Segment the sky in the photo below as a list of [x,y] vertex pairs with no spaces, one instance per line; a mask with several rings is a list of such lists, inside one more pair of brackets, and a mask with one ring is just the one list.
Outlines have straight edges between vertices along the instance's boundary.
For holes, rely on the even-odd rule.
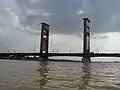
[[34,52],[34,48],[36,53],[40,51],[39,47],[40,45],[40,35],[41,25],[40,23],[44,22],[49,24],[50,26],[49,52],[50,52],[54,49],[59,50],[59,52],[69,52],[71,48],[71,50],[77,52],[82,52],[83,36],[83,22],[82,18],[84,17],[88,17],[91,21],[90,27],[91,29],[91,50],[92,52],[96,52],[96,48],[100,52],[120,52],[120,41],[119,43],[120,37],[120,4],[119,6],[120,0],[0,0],[0,52],[13,52],[14,50],[17,52]]

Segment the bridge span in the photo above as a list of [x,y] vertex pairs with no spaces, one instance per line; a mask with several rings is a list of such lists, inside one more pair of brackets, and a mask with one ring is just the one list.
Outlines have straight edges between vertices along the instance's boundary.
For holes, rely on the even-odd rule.
[[45,58],[57,56],[66,56],[79,57],[83,57],[82,61],[85,62],[83,61],[87,62],[85,61],[90,62],[90,60],[91,62],[90,57],[120,57],[120,53],[99,53],[91,52],[90,49],[90,28],[89,24],[91,21],[87,18],[83,18],[84,22],[83,23],[84,27],[83,36],[83,52],[77,53],[49,53],[48,49],[49,51],[49,25],[45,23],[42,23],[41,34],[40,50],[40,52],[36,53],[0,53],[0,58],[11,58],[11,57],[16,59],[16,58],[20,59],[26,57],[32,56],[37,57],[41,57]]
[[[91,57],[120,57],[120,53],[96,53],[93,52],[89,53],[48,53],[47,55],[48,57],[52,57],[59,56],[57,57],[62,56],[67,56],[78,57],[82,57],[86,56]],[[37,56],[42,57],[46,56],[46,54],[38,53],[0,53],[0,58],[3,57],[8,57],[12,56],[16,57],[14,56],[19,57],[17,56],[22,57],[31,56],[35,56],[36,57]]]
[[87,56],[88,57],[120,57],[120,53],[48,53],[49,58],[50,57],[55,56],[68,56],[81,57]]

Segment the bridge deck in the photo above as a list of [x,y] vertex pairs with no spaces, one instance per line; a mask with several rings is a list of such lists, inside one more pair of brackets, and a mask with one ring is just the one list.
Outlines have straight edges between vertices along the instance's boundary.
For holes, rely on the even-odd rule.
[[[57,56],[70,56],[79,57],[83,57],[85,55],[92,57],[120,57],[120,53],[48,53],[48,57]],[[40,53],[0,53],[0,57],[6,57],[11,55],[16,56],[22,56],[20,57],[29,56],[42,56],[42,54]]]

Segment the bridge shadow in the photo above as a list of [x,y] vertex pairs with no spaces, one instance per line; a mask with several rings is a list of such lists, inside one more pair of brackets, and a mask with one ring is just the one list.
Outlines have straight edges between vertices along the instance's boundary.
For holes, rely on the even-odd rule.
[[46,66],[48,66],[48,60],[46,59],[42,61],[40,61],[40,66],[37,70],[40,74],[40,78],[37,80],[35,81],[39,84],[40,90],[44,90],[44,85],[45,87],[48,80],[48,76],[47,78],[48,74],[48,70],[50,69]]
[[80,68],[82,68],[82,72],[85,73],[81,76],[82,80],[80,86],[79,84],[79,89],[77,90],[86,90],[89,85],[91,77],[91,69],[92,69],[90,65],[90,63],[81,63],[84,65]]

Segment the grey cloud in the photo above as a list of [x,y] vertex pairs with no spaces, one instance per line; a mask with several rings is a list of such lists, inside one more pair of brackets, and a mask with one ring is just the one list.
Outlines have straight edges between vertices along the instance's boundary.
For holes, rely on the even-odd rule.
[[[17,4],[19,7],[21,11],[24,18],[26,18],[22,21],[21,19],[21,22],[25,25],[29,25],[29,26],[33,25],[33,27],[40,27],[34,24],[38,24],[40,22],[44,22],[42,21],[49,22],[51,25],[51,31],[49,32],[55,33],[72,34],[78,34],[83,31],[82,20],[82,16],[81,16],[76,13],[80,10],[84,10],[85,13],[89,16],[92,21],[91,25],[92,33],[97,33],[112,32],[120,30],[118,29],[120,28],[115,25],[116,26],[111,26],[111,21],[112,23],[111,16],[112,15],[116,17],[116,14],[120,12],[118,12],[119,9],[118,4],[120,1],[118,0],[85,0],[64,0],[46,0],[40,1],[42,0],[33,3],[29,0],[16,0]],[[45,17],[41,15],[41,12],[47,12],[51,13],[51,16]],[[32,10],[35,12],[37,12],[36,15],[28,14],[28,10]],[[120,19],[118,20],[116,19],[115,23],[118,23],[120,20]],[[113,6],[115,7],[110,7]],[[114,24],[113,22],[112,24]]]
[[[73,34],[79,32],[80,32],[80,23],[81,21],[77,18],[81,18],[79,17],[81,16],[77,15],[77,11],[79,10],[79,4],[78,6],[74,5],[76,4],[67,0],[66,2],[65,0],[63,5],[63,1],[55,1],[51,0],[49,1],[45,0],[42,2],[37,2],[37,4],[33,3],[33,5],[29,0],[25,1],[27,2],[21,1],[18,0],[17,2],[19,6],[23,13],[25,12],[23,11],[29,8],[35,10],[39,12],[40,12],[42,11],[38,11],[40,7],[40,10],[42,10],[46,12],[50,12],[52,15],[48,17],[45,17],[40,14],[42,13],[38,13],[38,15],[29,15],[24,17],[26,17],[24,22],[21,22],[25,25],[29,25],[34,24],[37,19],[37,23],[39,20],[39,23],[43,21],[47,22],[48,19],[48,23],[49,22],[51,26],[50,29],[51,27],[51,32],[54,33],[64,33]],[[75,6],[72,8],[70,7]],[[22,5],[23,3],[23,7]]]

